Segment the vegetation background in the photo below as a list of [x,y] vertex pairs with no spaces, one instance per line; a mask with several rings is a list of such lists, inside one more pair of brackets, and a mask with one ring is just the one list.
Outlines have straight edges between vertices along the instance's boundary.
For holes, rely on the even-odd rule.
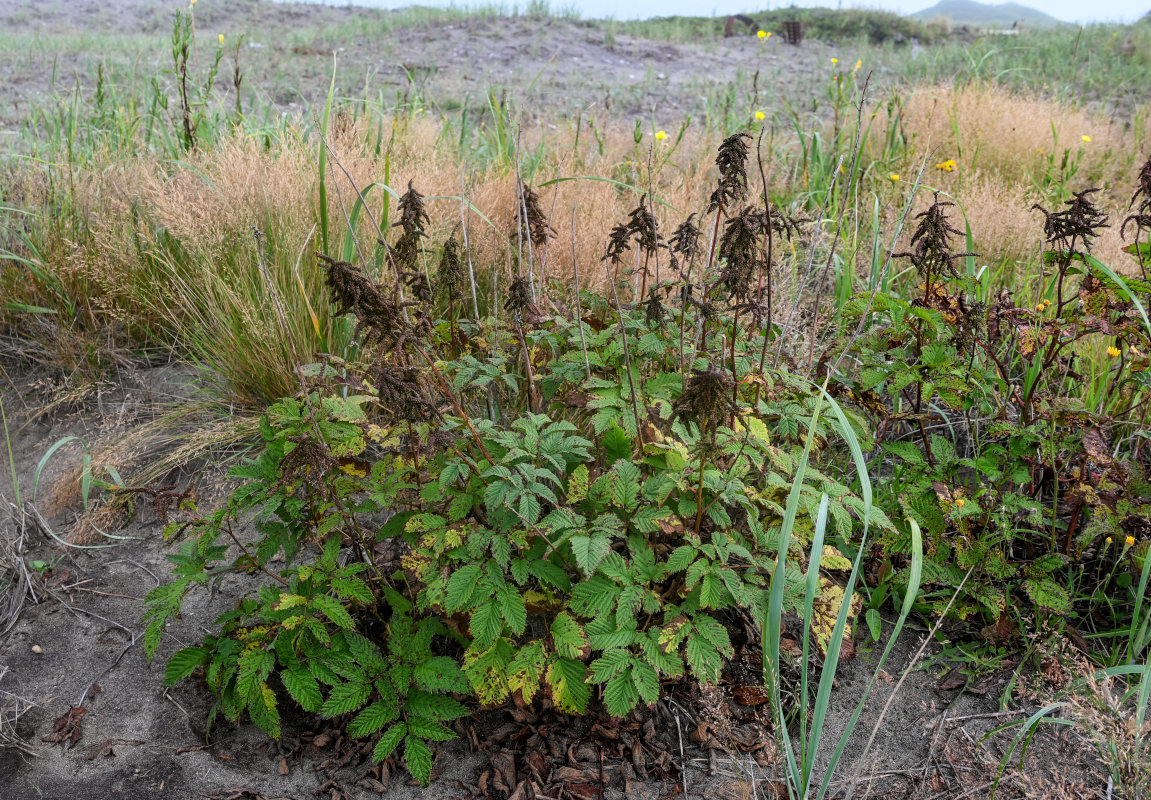
[[[402,764],[421,783],[432,777],[435,742],[481,730],[490,765],[458,778],[482,794],[688,790],[690,746],[756,754],[723,791],[801,796],[851,793],[861,780],[875,794],[1092,792],[1137,797],[1148,791],[1148,396],[1151,122],[1145,93],[1151,26],[1062,27],[1005,37],[872,12],[773,10],[728,38],[721,20],[678,18],[622,23],[580,20],[547,8],[390,11],[199,0],[186,9],[117,1],[72,14],[71,6],[0,4],[4,395],[12,522],[4,553],[8,681],[0,726],[7,768],[25,787],[67,792],[76,755],[22,765],[30,739],[77,743],[90,708],[120,718],[146,693],[167,704],[141,650],[164,657],[166,683],[202,676],[217,703],[185,683],[183,739],[244,718],[278,741],[273,752],[251,725],[222,739],[265,782],[289,776],[305,754],[331,752],[328,790],[379,789]],[[910,778],[906,761],[885,771],[871,746],[896,695],[883,665],[895,646],[900,666],[930,688],[992,701],[958,716],[1004,722],[961,754],[940,718]],[[219,793],[247,773],[181,777],[172,740],[107,785]],[[576,736],[565,774],[498,737],[500,707],[519,725],[600,724]],[[166,717],[152,709],[146,719],[110,724],[88,762],[157,739]],[[1021,769],[1032,735],[1073,727],[1076,757],[1037,746],[1043,772]],[[80,618],[112,624],[92,633],[110,667],[93,679]],[[630,767],[595,765],[612,729],[641,743],[607,747]],[[845,698],[831,690],[841,659],[864,689]],[[40,670],[47,634],[76,655]],[[921,630],[929,649],[901,649],[905,625]],[[785,44],[782,21],[803,22],[803,44]],[[56,600],[72,614],[64,625],[40,613]],[[94,687],[122,679],[107,702]]]

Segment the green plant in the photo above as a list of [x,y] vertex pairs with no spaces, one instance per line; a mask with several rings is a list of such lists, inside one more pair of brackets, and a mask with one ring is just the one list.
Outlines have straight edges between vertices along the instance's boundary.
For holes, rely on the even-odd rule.
[[[950,224],[946,203],[939,198],[921,215],[907,257],[919,278],[918,296],[909,302],[892,294],[858,298],[845,305],[846,317],[863,334],[850,347],[860,366],[844,385],[874,416],[896,490],[878,502],[886,508],[896,504],[925,530],[928,556],[924,566],[925,600],[939,610],[968,568],[975,570],[953,610],[961,618],[977,613],[1010,630],[1021,613],[1014,600],[1021,595],[1038,611],[1083,620],[1097,607],[1098,593],[1075,594],[1076,585],[1092,583],[1113,561],[1103,542],[1131,535],[1125,528],[1148,515],[1146,478],[1135,440],[1124,454],[1107,442],[1107,428],[1138,425],[1151,331],[1139,295],[1144,283],[1122,278],[1088,253],[1090,244],[1106,221],[1087,192],[1075,193],[1064,211],[1041,210],[1049,246],[1034,309],[1019,308],[1005,289],[984,304],[972,300],[981,290],[968,262],[971,253],[956,252],[952,241],[962,233]],[[1069,390],[1079,377],[1075,366],[1094,340],[1108,344],[1106,380],[1077,399]],[[909,544],[905,533],[881,541],[896,586],[906,580],[906,570],[897,569]],[[1123,601],[1123,617],[1140,598],[1133,594]],[[883,585],[881,599],[894,588]]]
[[[172,656],[165,677],[170,684],[201,668],[226,719],[246,714],[272,736],[280,732],[277,680],[300,706],[332,717],[351,713],[353,735],[382,734],[374,754],[383,759],[403,740],[408,770],[426,784],[432,763],[426,742],[452,735],[442,724],[467,711],[454,697],[467,694],[485,706],[546,693],[560,710],[584,713],[596,688],[606,711],[616,717],[659,698],[661,676],[715,683],[733,648],[727,626],[745,617],[761,627],[767,620],[769,578],[775,612],[798,611],[820,569],[847,569],[858,520],[893,531],[884,514],[848,488],[859,475],[836,466],[829,438],[837,430],[851,443],[856,470],[862,464],[860,419],[835,403],[835,424],[820,417],[821,397],[805,380],[763,367],[770,325],[750,304],[763,295],[774,212],[744,208],[724,222],[724,212],[746,195],[746,146],[739,134],[719,148],[720,185],[711,199],[722,241],[687,281],[672,268],[657,280],[663,238],[644,200],[613,233],[604,261],[618,264],[632,247],[644,254],[630,307],[619,300],[627,279],[613,274],[611,298],[583,291],[580,315],[542,314],[526,276],[512,279],[501,318],[468,319],[465,306],[437,306],[420,263],[422,197],[410,187],[400,204],[399,235],[391,247],[393,276],[378,284],[352,263],[324,259],[338,312],[356,315],[365,361],[330,360],[308,368],[311,382],[296,396],[274,403],[262,422],[263,453],[233,475],[245,480],[224,509],[173,523],[168,534],[195,533],[173,557],[175,580],[150,594],[146,646],[151,656],[187,591],[228,571],[262,572],[270,582],[218,620],[219,633]],[[826,621],[812,628],[816,646],[833,659],[853,603],[827,577],[818,577]],[[703,256],[691,221],[673,237],[672,250],[690,263]],[[806,575],[779,557],[781,549],[804,553],[818,531],[818,559]],[[288,566],[276,574],[269,569],[278,551]],[[251,516],[254,536],[239,528]]]

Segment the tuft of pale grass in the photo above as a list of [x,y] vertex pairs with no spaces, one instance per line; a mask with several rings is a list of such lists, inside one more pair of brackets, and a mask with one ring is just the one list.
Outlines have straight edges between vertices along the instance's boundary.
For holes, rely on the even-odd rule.
[[[940,161],[954,157],[960,170],[994,172],[1004,181],[1027,183],[1034,176],[1043,174],[1048,155],[1054,153],[1058,164],[1066,148],[1072,158],[1080,157],[1080,171],[1075,180],[1078,186],[1128,184],[1131,167],[1141,159],[1134,142],[1147,140],[1146,132],[1136,134],[1115,120],[1046,99],[1012,92],[987,84],[972,83],[961,87],[941,85],[921,86],[909,93],[904,110],[904,123],[914,150],[921,154],[935,151]],[[1082,136],[1090,136],[1091,142],[1084,142]]]

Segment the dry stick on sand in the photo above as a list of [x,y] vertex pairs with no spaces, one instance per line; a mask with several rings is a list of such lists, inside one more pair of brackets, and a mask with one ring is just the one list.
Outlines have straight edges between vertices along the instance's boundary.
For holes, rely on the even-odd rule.
[[922,658],[928,645],[933,639],[940,627],[955,600],[959,595],[974,569],[973,565],[956,588],[945,608],[904,671],[887,699],[863,749],[858,757],[843,800],[851,800],[853,794],[862,774],[863,766],[885,717],[893,703],[907,677]]

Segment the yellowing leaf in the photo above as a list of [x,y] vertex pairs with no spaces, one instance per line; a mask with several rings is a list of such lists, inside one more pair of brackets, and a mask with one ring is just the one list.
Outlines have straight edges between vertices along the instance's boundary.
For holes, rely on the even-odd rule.
[[824,545],[820,563],[820,567],[824,569],[835,570],[849,570],[852,566],[851,560],[846,557],[836,548],[830,545]]
[[[825,656],[843,600],[844,593],[843,588],[828,579],[820,577],[820,592],[814,603],[811,624],[811,629],[821,656]],[[862,600],[856,594],[851,601],[851,607],[843,633],[844,643],[852,641],[852,629],[851,620],[858,614],[862,607]],[[852,652],[845,646],[842,653]]]

